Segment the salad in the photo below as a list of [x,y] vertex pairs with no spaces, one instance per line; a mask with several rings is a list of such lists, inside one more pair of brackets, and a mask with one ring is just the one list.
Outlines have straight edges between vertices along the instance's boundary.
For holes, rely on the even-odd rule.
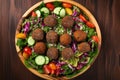
[[66,76],[67,77],[71,77],[79,73],[86,68],[86,66],[90,65],[93,61],[98,52],[98,44],[99,40],[95,27],[94,23],[90,21],[88,16],[82,10],[76,6],[72,4],[64,2],[54,1],[55,2],[45,3],[43,2],[36,8],[22,21],[21,28],[17,34],[16,35],[17,40],[16,44],[19,48],[21,53],[24,58],[24,62],[26,66],[26,67],[35,69],[36,70],[41,74],[45,74],[56,77]]

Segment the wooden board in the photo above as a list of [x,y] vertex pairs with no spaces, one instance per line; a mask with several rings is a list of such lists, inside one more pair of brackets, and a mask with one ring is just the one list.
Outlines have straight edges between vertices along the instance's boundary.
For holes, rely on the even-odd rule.
[[[94,24],[96,28],[97,34],[99,39],[98,48],[98,53],[99,53],[101,47],[101,43],[102,41],[100,29],[98,24],[96,20],[93,15],[89,12],[90,11],[85,8],[85,7],[78,3],[71,0],[65,0],[67,1],[63,0],[57,0],[63,2],[68,2],[69,3],[77,6],[84,11],[89,18],[92,23],[94,23]],[[36,75],[45,79],[54,80],[59,79],[63,79],[64,80],[73,78],[78,76],[85,72],[87,70],[88,70],[95,60],[97,58],[98,54],[97,54],[94,58],[94,60],[91,65],[86,66],[86,68],[78,74],[70,78],[65,77],[55,78],[45,74],[41,74],[37,71],[35,69],[29,68],[28,69],[33,73]],[[24,13],[26,14],[23,14],[23,15],[19,22],[16,30],[16,34],[20,32],[19,31],[21,28],[21,23],[24,18],[27,17],[30,12],[39,6],[42,2],[39,2],[33,6],[28,10]],[[15,45],[16,46],[16,50],[18,54],[18,55],[20,58],[20,59],[24,65],[24,59],[21,52],[20,51],[19,47]],[[56,0],[44,0],[44,3],[52,2]],[[15,44],[17,40],[17,39],[16,37],[15,40]]]

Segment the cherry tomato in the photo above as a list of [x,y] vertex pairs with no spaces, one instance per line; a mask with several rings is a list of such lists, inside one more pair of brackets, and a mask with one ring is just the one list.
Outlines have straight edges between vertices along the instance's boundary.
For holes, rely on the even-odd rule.
[[55,64],[56,63],[50,63],[49,66],[52,70],[56,70],[57,68]]
[[27,53],[23,52],[23,56],[26,60],[27,58],[28,60],[29,56]]
[[50,11],[53,11],[55,7],[54,6],[52,3],[47,3],[46,6]]
[[33,11],[31,16],[33,17],[37,17],[37,14]]
[[43,67],[44,71],[46,74],[50,74],[51,73],[51,69],[48,65],[44,65]]
[[32,53],[32,52],[31,48],[27,47],[25,47],[23,51],[29,55],[33,54]]
[[85,22],[87,22],[86,18],[82,15],[80,13],[79,18],[81,19]]
[[87,20],[86,25],[91,28],[95,28],[94,24],[88,21]]
[[92,36],[92,39],[96,42],[97,42],[98,44],[99,40],[98,36]]
[[63,2],[62,6],[63,4],[63,7],[68,8],[72,8],[72,5],[68,3]]

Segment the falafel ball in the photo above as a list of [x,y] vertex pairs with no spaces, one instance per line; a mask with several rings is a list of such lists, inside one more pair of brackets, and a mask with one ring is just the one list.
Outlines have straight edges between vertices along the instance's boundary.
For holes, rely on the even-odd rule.
[[48,15],[48,16],[44,18],[44,22],[46,26],[53,27],[57,24],[57,22],[56,18],[52,15]]
[[62,20],[62,26],[64,26],[66,28],[70,28],[74,25],[74,21],[72,17],[73,16],[65,16]]
[[83,42],[78,45],[78,49],[79,51],[84,53],[85,52],[89,52],[91,50],[90,46],[87,42]]
[[73,50],[70,48],[64,48],[62,52],[62,56],[65,60],[69,60],[74,54]]
[[60,43],[65,46],[69,45],[70,44],[72,40],[70,35],[66,33],[60,36]]
[[73,34],[74,38],[77,42],[84,41],[86,39],[87,35],[88,34],[81,30],[76,30]]
[[58,49],[53,47],[52,47],[50,48],[49,48],[47,52],[47,56],[51,59],[57,59],[58,57]]
[[52,30],[51,30],[47,33],[46,38],[47,42],[52,43],[56,43],[58,40],[58,36],[56,32]]
[[35,47],[33,47],[35,52],[38,54],[44,54],[46,49],[46,46],[44,42],[38,42],[33,46]]
[[44,32],[40,29],[39,28],[35,29],[32,33],[32,38],[38,41],[43,40],[44,36]]

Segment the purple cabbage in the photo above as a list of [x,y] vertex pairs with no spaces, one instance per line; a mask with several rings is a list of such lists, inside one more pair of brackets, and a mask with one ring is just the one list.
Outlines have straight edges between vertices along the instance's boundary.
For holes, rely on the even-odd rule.
[[24,27],[24,33],[28,33],[30,29],[30,22],[26,22],[25,26]]
[[72,44],[72,49],[74,53],[75,53],[77,49],[76,42],[74,40]]
[[73,16],[77,16],[78,13],[76,9],[73,11],[72,17]]
[[78,17],[73,17],[73,20],[76,22],[83,22],[83,20]]
[[77,67],[75,68],[79,70],[82,68],[83,68],[84,64],[80,63],[79,63]]
[[44,27],[45,27],[45,25],[44,21],[42,21],[41,26]]

